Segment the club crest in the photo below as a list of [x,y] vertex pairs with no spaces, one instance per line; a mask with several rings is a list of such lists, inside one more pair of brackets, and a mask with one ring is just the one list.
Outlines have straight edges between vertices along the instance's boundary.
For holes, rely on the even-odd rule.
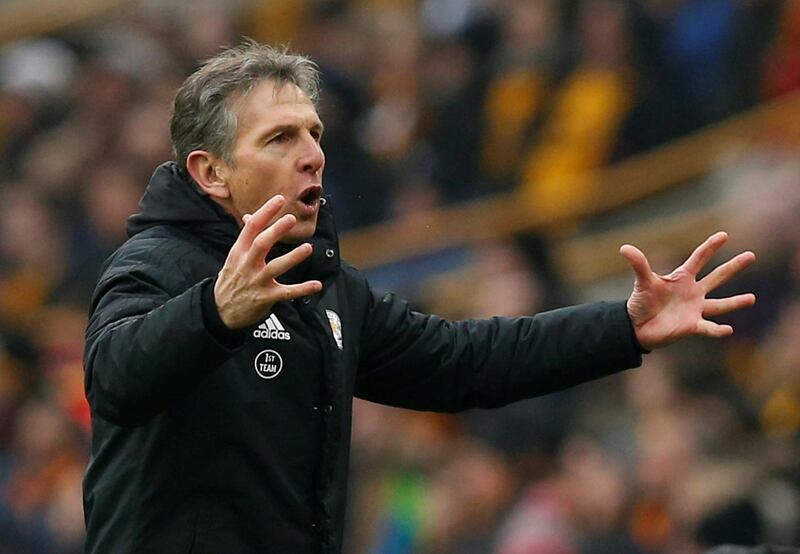
[[341,320],[338,314],[332,310],[326,310],[326,314],[328,318],[332,331],[333,337],[339,349],[343,350],[342,327]]

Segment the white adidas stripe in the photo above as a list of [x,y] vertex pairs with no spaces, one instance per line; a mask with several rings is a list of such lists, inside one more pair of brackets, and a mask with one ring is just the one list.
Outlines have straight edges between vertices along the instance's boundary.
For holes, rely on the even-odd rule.
[[278,331],[285,331],[285,329],[278,319],[274,313],[270,315],[269,321],[273,322]]

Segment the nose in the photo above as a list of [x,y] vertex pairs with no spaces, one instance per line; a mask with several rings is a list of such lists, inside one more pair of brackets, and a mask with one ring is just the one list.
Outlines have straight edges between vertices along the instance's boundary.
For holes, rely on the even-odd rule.
[[319,142],[309,135],[304,138],[303,145],[304,150],[298,160],[299,168],[301,172],[315,174],[324,168],[325,160],[324,153]]

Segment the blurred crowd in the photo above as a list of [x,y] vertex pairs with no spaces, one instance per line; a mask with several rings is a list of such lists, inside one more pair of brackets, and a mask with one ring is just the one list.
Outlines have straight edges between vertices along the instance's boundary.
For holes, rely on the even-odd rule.
[[[81,359],[88,300],[102,261],[126,239],[125,226],[155,166],[172,157],[168,129],[173,92],[201,60],[245,35],[310,54],[322,68],[327,191],[343,231],[498,192],[516,190],[533,210],[555,210],[590,193],[594,183],[563,179],[644,151],[800,87],[800,0],[293,0],[192,2],[142,0],[127,7],[53,33],[0,45],[0,554],[70,554],[82,551],[81,478],[89,456],[90,419],[83,393]],[[694,554],[720,542],[800,544],[800,160],[786,145],[773,143],[744,153],[713,174],[736,248],[755,249],[760,264],[731,287],[758,293],[759,305],[732,319],[738,334],[723,344],[698,341],[647,356],[644,368],[572,390],[493,411],[447,416],[406,412],[355,401],[353,470],[347,554]],[[577,297],[559,280],[540,236],[477,247],[462,286],[450,280],[446,290],[412,299],[418,307],[453,317],[515,316],[560,306]]]

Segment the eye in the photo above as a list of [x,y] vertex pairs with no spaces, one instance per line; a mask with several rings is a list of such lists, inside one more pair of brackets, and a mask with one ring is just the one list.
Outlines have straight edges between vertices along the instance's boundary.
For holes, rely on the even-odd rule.
[[319,130],[314,129],[314,130],[309,131],[312,137],[316,142],[320,142],[322,136],[322,132]]
[[284,132],[281,132],[268,140],[268,144],[279,144],[287,142],[289,138],[288,134]]

